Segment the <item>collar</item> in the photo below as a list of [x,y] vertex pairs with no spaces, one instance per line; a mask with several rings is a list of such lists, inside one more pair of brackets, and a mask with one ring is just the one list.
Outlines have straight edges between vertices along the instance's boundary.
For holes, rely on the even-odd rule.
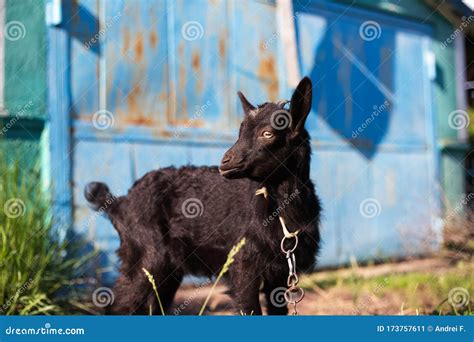
[[[290,232],[287,228],[284,219],[279,215],[278,217],[281,224],[284,235],[286,238],[290,238],[295,237],[299,234],[300,230],[296,230],[295,232]],[[266,201],[267,199],[268,201],[268,191],[266,187],[262,187],[262,188],[257,189],[255,193],[256,196],[261,195],[263,195]]]

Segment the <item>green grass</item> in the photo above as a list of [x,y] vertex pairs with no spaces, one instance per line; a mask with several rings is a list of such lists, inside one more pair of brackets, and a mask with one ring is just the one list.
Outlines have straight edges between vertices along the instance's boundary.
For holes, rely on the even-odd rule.
[[[152,287],[158,302],[161,314],[164,316],[165,314],[163,306],[157,289],[156,283],[153,276],[147,269],[143,268],[142,269],[143,271],[147,277]],[[150,315],[152,315],[153,309],[150,305],[149,312],[150,310]]]
[[467,110],[470,120],[470,124],[467,129],[470,137],[471,142],[474,142],[474,108],[469,108],[468,111]]
[[211,289],[206,298],[202,306],[198,315],[201,316],[204,312],[204,311],[207,306],[208,302],[212,295],[217,285],[221,279],[229,269],[232,264],[233,264],[234,260],[234,258],[241,249],[245,244],[246,242],[246,238],[242,238],[237,244],[233,246],[231,250],[228,254],[226,261],[223,266],[211,288]]
[[[326,291],[336,288],[351,294],[355,305],[370,294],[381,300],[390,296],[399,299],[399,307],[424,314],[445,315],[468,315],[473,314],[474,308],[473,304],[474,286],[474,261],[466,262],[461,261],[454,267],[446,269],[422,272],[396,273],[366,278],[358,276],[354,273],[343,277],[335,272],[329,272],[323,279],[317,274],[303,278],[300,285],[307,291],[312,291],[316,289],[322,289]],[[470,302],[463,306],[459,307],[451,305],[448,299],[450,291],[456,288],[463,288],[471,295]]]
[[76,308],[74,304],[77,299],[78,288],[74,286],[79,281],[77,277],[88,260],[92,257],[92,253],[87,253],[81,257],[76,257],[75,252],[80,246],[75,243],[71,244],[58,238],[59,232],[53,231],[48,194],[40,187],[39,174],[33,170],[24,170],[19,163],[7,163],[5,156],[0,153],[0,314],[5,315],[65,314],[74,312]]
[[[231,266],[235,260],[234,258],[241,249],[246,243],[246,239],[242,238],[237,244],[233,246],[231,250],[228,254],[226,261],[223,266],[212,286],[203,304],[202,305],[198,315],[202,316],[212,295],[217,285],[222,278],[228,271]],[[162,315],[164,316],[165,314],[158,291],[155,280],[152,274],[146,269],[142,267],[142,271],[143,271],[147,277],[151,285],[157,299],[160,309]],[[153,312],[153,309],[150,305],[149,312],[151,316]],[[241,312],[241,315],[245,315],[245,313]],[[252,315],[253,311],[249,314]]]

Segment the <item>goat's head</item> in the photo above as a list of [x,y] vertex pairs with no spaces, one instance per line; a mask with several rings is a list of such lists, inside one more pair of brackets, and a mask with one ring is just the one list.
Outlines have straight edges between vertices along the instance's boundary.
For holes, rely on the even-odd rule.
[[225,153],[220,166],[220,173],[227,178],[249,178],[257,180],[262,180],[266,179],[283,167],[286,161],[301,143],[301,139],[308,136],[304,126],[305,121],[311,109],[312,97],[312,84],[310,79],[305,77],[298,85],[291,99],[289,110],[285,109],[286,101],[281,101],[277,103],[268,103],[255,107],[249,102],[241,92],[238,93],[245,115],[244,119],[240,127],[239,136],[235,144]]

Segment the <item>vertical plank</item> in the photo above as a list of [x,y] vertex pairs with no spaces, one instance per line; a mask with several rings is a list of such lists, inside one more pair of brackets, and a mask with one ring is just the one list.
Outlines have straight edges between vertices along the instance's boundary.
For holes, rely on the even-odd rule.
[[[176,79],[176,125],[183,127],[205,128],[209,130],[228,130],[227,115],[229,87],[228,68],[228,54],[232,52],[229,48],[227,21],[227,2],[222,0],[215,1],[199,0],[190,2],[181,0],[175,2],[174,11],[174,48],[175,68],[174,72]],[[205,105],[206,111],[201,110]]]
[[[280,96],[280,82],[278,71],[281,58],[278,53],[278,48],[280,37],[276,23],[276,9],[275,4],[254,1],[250,2],[232,1],[234,5],[233,19],[237,26],[231,38],[233,58],[232,72],[236,74],[236,88],[244,93],[252,103],[257,104],[278,100]],[[236,97],[232,97],[235,113],[241,113],[240,104]],[[240,114],[234,120],[234,124],[240,122]]]
[[107,2],[106,11],[107,22],[110,23],[106,33],[105,50],[108,77],[106,87],[108,108],[115,116],[118,129],[132,126],[144,126],[153,128],[164,127],[173,119],[169,107],[168,91],[169,83],[169,70],[167,29],[167,2],[163,0],[156,1],[139,1],[131,2],[121,1]]
[[68,43],[69,39],[67,32],[57,27],[48,27],[48,34],[49,47],[48,52],[48,59],[50,67],[48,69],[48,93],[50,152],[50,163],[53,194],[53,213],[56,228],[65,233],[72,223],[72,190],[70,184],[72,174],[71,171],[71,162],[70,151],[71,147],[70,124],[70,117],[68,103],[68,99],[70,81],[67,71],[69,67]]

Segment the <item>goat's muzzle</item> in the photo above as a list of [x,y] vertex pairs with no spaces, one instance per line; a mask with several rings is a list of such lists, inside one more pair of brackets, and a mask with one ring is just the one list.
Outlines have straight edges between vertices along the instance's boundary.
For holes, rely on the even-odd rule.
[[219,170],[219,171],[221,175],[227,178],[238,178],[238,175],[242,169],[242,166],[240,160],[237,164],[235,161],[235,156],[230,151],[230,150],[225,153],[220,165]]

